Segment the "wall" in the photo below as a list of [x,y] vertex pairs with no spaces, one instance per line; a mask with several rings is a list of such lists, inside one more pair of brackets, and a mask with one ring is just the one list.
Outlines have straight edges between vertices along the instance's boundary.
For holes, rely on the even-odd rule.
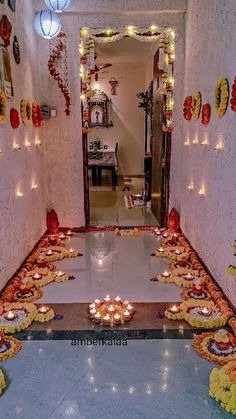
[[[99,74],[99,80],[100,90],[105,92],[112,102],[112,107],[111,118],[114,126],[111,128],[93,128],[87,140],[91,141],[97,138],[101,139],[103,143],[108,145],[118,143],[118,156],[122,174],[125,175],[136,175],[143,174],[144,140],[144,112],[138,108],[139,99],[137,97],[137,93],[145,89],[145,66],[136,64],[113,64],[112,67],[107,68],[105,73]],[[114,76],[119,82],[117,89],[117,95],[111,95],[111,87],[108,81]]]
[[[196,250],[207,265],[218,282],[234,304],[236,304],[236,280],[226,272],[226,268],[233,260],[232,246],[236,231],[236,172],[235,157],[236,153],[235,130],[235,115],[229,107],[224,117],[219,119],[212,108],[212,116],[209,126],[203,126],[200,121],[183,122],[183,136],[178,126],[180,148],[182,155],[182,164],[178,163],[172,176],[172,198],[180,210],[182,228]],[[231,85],[236,72],[236,59],[235,50],[236,46],[235,29],[236,9],[234,0],[200,0],[196,1],[190,0],[188,8],[186,42],[185,84],[184,96],[193,94],[197,90],[201,91],[203,98],[203,104],[209,102],[213,109],[213,97],[214,87],[219,77],[227,77]],[[214,147],[219,139],[223,139],[224,145],[223,151],[215,151]],[[199,138],[199,144],[208,137],[209,146],[193,145],[194,138]],[[206,196],[198,196],[198,190],[203,184],[206,189]],[[186,187],[192,180],[195,189],[190,193]],[[191,143],[190,147],[182,144],[188,139]],[[178,184],[176,193],[173,187]],[[176,152],[173,159],[177,159]]]
[[[31,101],[40,99],[37,66],[37,53],[35,36],[32,28],[33,14],[28,0],[17,1],[17,8],[15,13],[11,11],[7,4],[0,6],[0,13],[6,14],[11,22],[13,27],[10,45],[8,49],[10,53],[14,92],[14,98],[7,100],[8,122],[0,126],[0,148],[2,152],[0,156],[0,212],[1,216],[0,231],[0,289],[15,271],[45,230],[44,174],[42,152],[44,144],[39,148],[35,146],[35,140],[42,141],[42,129],[37,129],[32,126],[26,128],[21,121],[19,129],[13,129],[10,124],[9,117],[11,107],[20,109],[20,99],[27,98]],[[18,66],[15,62],[12,51],[13,35],[17,35],[20,47],[21,61]],[[19,185],[25,196],[16,198],[16,189]],[[14,141],[22,146],[21,150],[14,152],[12,148]],[[32,181],[38,185],[38,190],[32,191],[31,187]],[[24,145],[26,140],[33,146],[27,150]]]

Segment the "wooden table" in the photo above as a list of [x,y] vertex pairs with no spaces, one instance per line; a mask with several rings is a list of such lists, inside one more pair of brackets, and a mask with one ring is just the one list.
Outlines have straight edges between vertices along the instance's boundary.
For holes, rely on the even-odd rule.
[[112,174],[112,185],[114,188],[117,184],[117,175],[118,165],[117,156],[115,150],[114,151],[110,151],[110,149],[106,149],[102,150],[99,150],[93,153],[91,149],[88,152],[88,169],[92,169],[92,181],[94,186],[101,186],[102,180],[102,169],[111,170]]

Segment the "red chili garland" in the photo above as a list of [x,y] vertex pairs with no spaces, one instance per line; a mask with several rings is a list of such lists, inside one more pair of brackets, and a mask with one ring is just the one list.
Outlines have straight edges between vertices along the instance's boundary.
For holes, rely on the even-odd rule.
[[230,102],[231,106],[231,110],[234,112],[236,112],[236,78],[235,76],[234,81],[232,85],[231,98]]
[[184,101],[183,108],[183,115],[186,120],[191,120],[192,116],[192,96],[187,96]]
[[209,124],[211,116],[211,108],[210,104],[204,104],[202,107],[202,111],[201,120],[202,124],[207,125]]
[[66,38],[65,33],[61,32],[56,39],[56,44],[53,48],[52,42],[54,41],[50,41],[50,54],[48,62],[48,66],[49,72],[53,78],[57,81],[58,86],[62,93],[65,99],[65,106],[66,104],[65,111],[66,115],[69,115],[71,111],[71,100],[68,88],[68,74],[67,59],[67,55]]

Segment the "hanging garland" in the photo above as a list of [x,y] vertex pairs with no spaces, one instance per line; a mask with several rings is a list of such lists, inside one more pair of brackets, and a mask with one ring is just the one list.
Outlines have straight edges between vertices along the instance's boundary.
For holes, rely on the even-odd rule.
[[26,99],[22,99],[20,103],[20,110],[22,121],[23,122],[25,126],[29,126],[31,122],[32,118],[32,107],[31,102]]
[[0,92],[0,124],[4,124],[7,120],[7,102],[5,94],[1,89]]
[[201,121],[203,125],[208,125],[210,121],[211,115],[211,108],[210,104],[205,104],[202,106],[202,110]]
[[183,115],[186,120],[191,120],[192,118],[192,96],[187,96],[184,101],[183,108]]
[[50,41],[50,53],[48,63],[48,69],[50,74],[54,79],[57,83],[59,88],[64,96],[65,102],[65,112],[68,117],[71,111],[71,100],[69,92],[68,79],[67,54],[67,46],[65,33],[61,32],[58,37]]
[[19,127],[20,123],[19,113],[17,109],[13,108],[11,108],[10,113],[10,122],[13,129],[15,129]]
[[201,95],[200,91],[197,91],[192,97],[192,115],[194,120],[197,120],[199,118],[200,114],[202,101],[201,99]]
[[41,127],[42,123],[42,114],[40,104],[36,102],[33,102],[32,107],[32,119],[34,127],[39,128]]
[[231,108],[231,110],[234,112],[236,112],[236,78],[235,76],[234,81],[232,85],[231,98],[230,100]]
[[216,113],[219,118],[223,116],[227,110],[229,98],[229,84],[227,79],[223,78],[219,79],[215,87],[214,94],[214,108]]

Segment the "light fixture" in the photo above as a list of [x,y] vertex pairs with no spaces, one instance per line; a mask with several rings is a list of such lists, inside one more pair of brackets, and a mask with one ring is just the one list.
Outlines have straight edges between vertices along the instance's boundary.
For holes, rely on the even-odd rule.
[[203,187],[199,189],[198,194],[201,195],[205,195],[205,188]]
[[38,185],[34,183],[32,183],[31,189],[34,190],[38,190]]
[[205,140],[202,142],[201,143],[202,146],[206,146],[209,145],[208,140],[206,137]]
[[30,142],[26,140],[25,143],[25,148],[29,149],[29,148],[33,147],[32,146]]
[[214,148],[214,150],[220,151],[223,150],[223,146],[222,142],[219,142],[219,144],[218,142]]
[[13,149],[14,151],[18,151],[21,150],[21,146],[19,144],[15,143],[13,145]]
[[187,188],[189,191],[193,191],[194,189],[194,187],[192,183],[188,185]]
[[184,146],[190,146],[190,140],[188,139],[184,142]]
[[23,192],[20,192],[22,191],[18,188],[17,187],[16,193],[16,197],[23,197],[24,196]]
[[42,37],[49,40],[57,36],[61,30],[61,23],[60,18],[57,16],[58,15],[50,10],[42,10],[36,14],[34,21],[34,27],[37,34]]
[[58,13],[60,13],[67,9],[70,6],[71,0],[44,0],[47,7],[52,11]]
[[199,142],[198,137],[197,137],[193,140],[193,144],[198,144]]

